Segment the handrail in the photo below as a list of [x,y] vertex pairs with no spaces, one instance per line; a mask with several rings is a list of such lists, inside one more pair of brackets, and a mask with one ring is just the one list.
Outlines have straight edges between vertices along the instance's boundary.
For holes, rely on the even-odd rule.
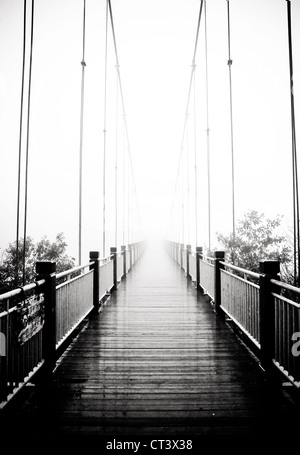
[[25,293],[42,285],[46,282],[45,281],[44,279],[28,284],[22,287],[19,287],[13,290],[12,290],[0,295],[0,302],[4,300],[6,300],[16,296],[22,293],[22,292],[26,292]]
[[287,283],[282,282],[274,279],[271,279],[271,283],[275,285],[285,289],[288,290],[295,292],[298,294],[300,294],[300,288],[294,286]]
[[259,279],[260,275],[259,273],[251,271],[248,270],[234,265],[232,264],[221,261],[220,264],[228,268],[245,274],[253,277]]
[[210,264],[211,264],[215,262],[215,258],[208,256],[206,256],[202,254],[200,260],[204,261],[202,262],[206,262]]
[[94,264],[94,262],[89,262],[88,264],[74,267],[74,268],[61,272],[57,274],[56,273],[56,278],[59,279],[60,279],[73,273],[75,273],[80,270],[82,270]]

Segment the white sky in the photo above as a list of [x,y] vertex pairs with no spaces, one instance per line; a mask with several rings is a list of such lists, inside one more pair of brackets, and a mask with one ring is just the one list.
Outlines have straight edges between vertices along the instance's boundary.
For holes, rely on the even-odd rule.
[[[200,0],[112,0],[114,19],[131,150],[144,229],[155,231],[165,230],[168,224],[180,151]],[[292,192],[291,141],[286,0],[230,0],[234,130],[236,217],[240,218],[247,209],[256,209],[270,216],[283,213],[287,226],[292,226]],[[29,158],[29,197],[27,234],[37,241],[46,234],[52,241],[57,233],[64,231],[71,255],[78,256],[78,184],[80,96],[82,47],[82,0],[36,0]],[[86,0],[86,52],[83,166],[83,258],[88,259],[88,250],[102,250],[102,181],[105,15],[105,0]],[[15,239],[16,229],[17,174],[22,51],[22,0],[0,0],[0,208],[1,214],[0,251]],[[231,160],[227,34],[227,2],[223,0],[207,0],[209,96],[212,211],[212,233],[231,230]],[[197,140],[199,225],[198,246],[207,244],[206,150],[204,22],[202,20],[196,62],[196,118],[191,105],[184,151],[189,153],[190,191],[190,237],[184,241],[194,243],[193,186],[194,120],[197,126]],[[115,60],[112,40],[109,32],[108,54],[107,121],[107,225],[114,227],[114,161],[116,146],[116,121],[118,117],[119,229],[122,230],[122,157],[124,146],[120,104],[116,115],[117,98]],[[299,132],[300,97],[300,1],[292,0],[296,125]],[[107,234],[107,246],[114,246],[114,235]],[[119,232],[118,243],[124,240]]]

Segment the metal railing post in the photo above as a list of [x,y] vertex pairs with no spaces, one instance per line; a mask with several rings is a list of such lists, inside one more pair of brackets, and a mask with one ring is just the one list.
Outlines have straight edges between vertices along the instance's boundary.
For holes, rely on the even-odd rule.
[[117,248],[115,247],[111,247],[110,249],[110,253],[113,260],[113,286],[112,291],[116,290],[117,288],[118,283],[117,282]]
[[132,250],[133,256],[131,257],[133,257],[132,261],[133,265],[135,264],[136,260],[136,243],[133,243],[132,246]]
[[45,370],[46,374],[52,372],[56,363],[56,262],[52,261],[40,261],[36,263],[36,268],[37,280],[45,279],[44,290],[45,320],[43,330],[43,341],[42,343],[43,357],[45,361]]
[[126,255],[126,246],[124,245],[121,246],[121,250],[123,257],[123,276],[126,277],[127,273]]
[[189,244],[187,245],[186,246],[186,273],[187,279],[190,279],[190,261],[191,249],[191,245]]
[[133,263],[132,252],[132,246],[134,245],[130,244],[128,245],[130,257],[130,266],[129,270],[133,269],[132,268]]
[[220,262],[224,261],[225,256],[225,252],[223,251],[215,251],[214,258],[215,258],[214,263],[214,296],[215,308],[216,312],[220,312],[221,302],[221,270],[223,266]]
[[90,261],[94,263],[90,265],[90,270],[93,270],[93,303],[95,312],[99,312],[100,306],[100,300],[99,279],[99,271],[100,263],[99,252],[97,251],[91,251],[89,255]]
[[9,392],[8,387],[7,369],[8,365],[7,354],[6,335],[5,334],[0,332],[0,403],[2,400],[6,400]]
[[200,270],[200,259],[202,259],[203,249],[203,247],[196,247],[196,286],[197,290],[200,289],[201,285]]
[[183,258],[184,244],[181,243],[180,246],[180,265],[182,269],[183,267]]
[[266,260],[259,263],[260,269],[260,276],[259,283],[260,287],[259,294],[260,330],[261,359],[263,367],[269,370],[272,368],[272,360],[274,355],[275,319],[275,311],[272,296],[272,286],[271,279],[278,279],[278,275],[280,271],[280,262],[275,260]]

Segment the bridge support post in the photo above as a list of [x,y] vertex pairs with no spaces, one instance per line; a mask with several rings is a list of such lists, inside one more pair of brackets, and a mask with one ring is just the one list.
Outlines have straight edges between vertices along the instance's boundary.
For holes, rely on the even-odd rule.
[[215,256],[214,269],[214,273],[215,277],[214,284],[214,294],[215,310],[220,313],[221,311],[220,306],[221,308],[221,269],[224,268],[221,262],[224,261],[225,256],[225,252],[223,251],[215,251],[214,258]]
[[56,363],[56,262],[52,261],[40,261],[36,263],[37,281],[43,279],[45,280],[44,291],[45,319],[43,330],[43,343],[42,345],[43,355],[45,362],[45,367],[44,371],[46,375],[52,372]]
[[124,245],[121,246],[121,250],[123,257],[123,276],[126,277],[127,273],[126,255],[126,246]]
[[117,282],[117,248],[115,247],[111,247],[110,249],[110,253],[113,260],[113,286],[112,291],[115,291],[117,288],[118,283]]
[[167,240],[165,241],[167,252],[168,250],[168,253],[171,257],[173,260],[173,242],[170,240],[171,241]]
[[191,245],[189,244],[187,245],[186,246],[186,273],[187,279],[190,279],[190,261],[191,249]]
[[133,263],[132,252],[132,244],[128,244],[129,251],[130,265],[129,271],[130,269],[131,271]]
[[260,333],[261,355],[261,359],[262,365],[269,373],[273,368],[272,360],[274,352],[275,323],[275,310],[272,295],[273,287],[271,281],[273,279],[278,279],[278,275],[280,271],[280,262],[275,260],[266,260],[264,261],[260,261],[260,278],[259,282],[260,288],[259,296],[260,304],[259,308],[260,316]]
[[91,251],[89,255],[90,261],[94,263],[90,265],[90,270],[93,270],[93,299],[94,311],[98,313],[100,308],[100,301],[99,280],[99,271],[100,263],[99,252],[97,251]]
[[4,333],[0,332],[0,373],[1,371],[0,378],[0,401],[5,400],[6,400],[9,392],[8,388],[7,369],[8,369],[6,351],[7,351],[6,336]]
[[173,243],[173,258],[178,264],[178,243],[174,242]]
[[196,286],[197,290],[199,290],[201,286],[200,283],[201,283],[200,276],[200,259],[202,259],[203,249],[203,247],[196,247]]
[[134,265],[136,261],[136,243],[133,243],[132,246],[132,264]]
[[183,267],[183,258],[184,244],[181,243],[180,246],[180,265],[182,269]]

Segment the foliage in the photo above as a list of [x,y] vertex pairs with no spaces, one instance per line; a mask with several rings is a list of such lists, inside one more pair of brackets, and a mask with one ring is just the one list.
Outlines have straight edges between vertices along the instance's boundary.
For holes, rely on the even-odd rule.
[[282,217],[278,216],[274,219],[266,218],[264,214],[251,210],[245,214],[244,218],[239,221],[236,227],[235,234],[235,242],[232,234],[226,235],[218,233],[217,237],[219,242],[225,250],[227,255],[226,260],[231,262],[238,266],[254,272],[259,272],[259,262],[264,259],[273,260],[278,260],[283,264],[287,274],[292,257],[291,252],[291,247],[285,236],[280,233]]
[[[34,282],[36,278],[35,265],[37,261],[55,261],[57,272],[59,272],[73,268],[75,265],[75,259],[67,255],[66,251],[67,245],[63,233],[57,233],[55,240],[52,244],[45,235],[36,245],[31,237],[26,237],[25,248],[25,284]],[[8,247],[4,252],[2,261],[0,265],[0,294],[13,289],[23,284],[23,261],[24,255],[23,253],[24,239],[19,239],[18,255],[16,242],[10,243]],[[18,262],[18,271],[17,269]]]

